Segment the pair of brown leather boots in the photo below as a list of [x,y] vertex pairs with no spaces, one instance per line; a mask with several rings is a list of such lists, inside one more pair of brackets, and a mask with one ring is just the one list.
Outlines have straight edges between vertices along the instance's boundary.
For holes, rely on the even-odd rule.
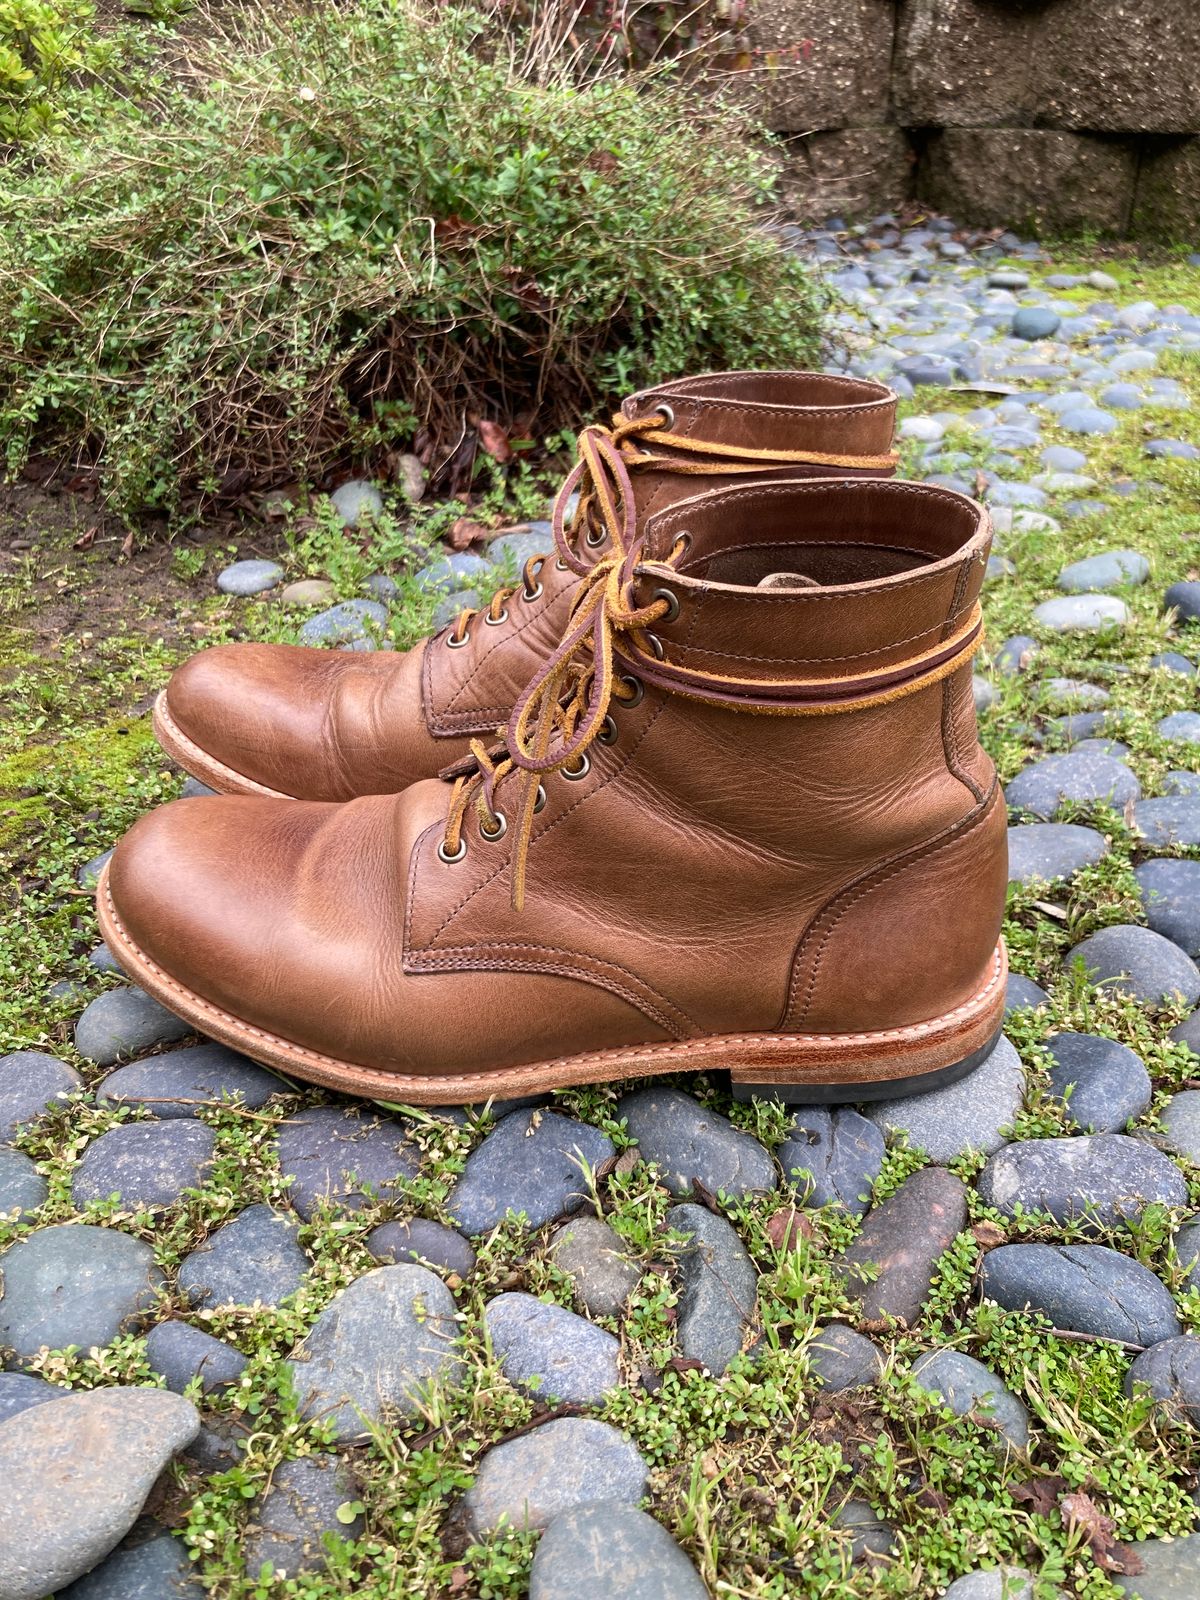
[[890,480],[895,397],[876,384],[814,374],[744,372],[687,379],[632,396],[610,428],[588,428],[554,513],[555,551],[527,564],[520,583],[407,653],[337,653],[248,644],[202,652],[174,675],[155,712],[161,743],[186,769],[226,794],[176,802],[140,820],[119,845],[98,889],[99,920],[114,955],[137,982],[202,1032],[291,1075],[366,1096],[413,1103],[471,1102],[641,1074],[727,1069],[737,1093],[775,1093],[800,1102],[889,1096],[952,1081],[985,1057],[1002,1025],[1006,964],[1000,929],[1007,873],[1005,811],[992,764],[978,744],[970,679],[991,530],[981,506],[942,488]]

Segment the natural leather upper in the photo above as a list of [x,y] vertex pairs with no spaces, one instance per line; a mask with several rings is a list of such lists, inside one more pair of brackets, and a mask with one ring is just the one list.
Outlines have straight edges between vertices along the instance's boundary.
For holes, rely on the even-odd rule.
[[[929,485],[825,481],[742,484],[675,504],[648,519],[646,545],[669,551],[691,536],[675,563],[646,559],[635,569],[635,602],[668,588],[677,608],[654,627],[653,660],[736,688],[737,705],[645,681],[636,703],[611,702],[612,742],[592,742],[584,772],[549,771],[529,845],[524,909],[513,910],[511,888],[517,773],[501,781],[495,799],[510,825],[493,841],[468,816],[461,860],[442,860],[451,785],[440,779],[342,805],[229,798],[178,802],[140,821],[118,848],[111,867],[112,900],[132,940],[179,983],[241,1020],[331,1058],[413,1075],[477,1071],[620,1045],[769,1030],[842,1034],[921,1023],[966,1001],[998,939],[1006,879],[1004,810],[991,764],[976,739],[968,661],[911,671],[970,629],[991,537],[985,512],[963,497]],[[759,588],[760,578],[784,569],[805,573],[816,587]],[[769,704],[773,686],[805,684],[806,710]],[[882,682],[857,705],[835,703],[848,679]],[[623,666],[636,672],[640,644],[618,640]]]
[[[489,733],[507,718],[514,699],[562,634],[577,579],[550,555],[539,567],[534,588],[518,587],[498,625],[488,622],[486,609],[473,616],[461,648],[449,627],[406,652],[329,652],[255,643],[220,646],[194,656],[173,675],[165,698],[169,715],[184,739],[249,782],[242,785],[308,798],[341,800],[365,793],[390,793],[437,772],[464,753],[469,737]],[[674,435],[697,448],[646,446],[631,465],[636,514],[646,524],[677,500],[767,475],[789,480],[835,470],[799,460],[777,465],[736,451],[886,460],[894,430],[895,396],[877,383],[825,374],[748,372],[708,374],[644,390],[626,400],[621,411],[626,420],[660,416]],[[837,467],[839,474],[884,475],[891,467]],[[586,551],[600,557],[608,544],[602,535]]]

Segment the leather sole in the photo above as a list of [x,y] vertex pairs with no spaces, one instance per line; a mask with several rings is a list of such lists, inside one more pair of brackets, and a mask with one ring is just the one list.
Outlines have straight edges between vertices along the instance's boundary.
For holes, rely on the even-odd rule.
[[177,982],[136,945],[124,928],[111,896],[107,864],[97,883],[97,911],[102,935],[122,969],[154,998],[205,1035],[284,1074],[365,1098],[418,1105],[471,1104],[493,1097],[511,1098],[570,1086],[683,1071],[729,1071],[735,1091],[801,1102],[884,1098],[918,1092],[966,1073],[988,1053],[1002,1025],[1008,959],[1001,940],[971,999],[936,1019],[899,1028],[856,1034],[736,1034],[602,1050],[477,1073],[415,1075],[382,1071],[314,1052],[235,1017]]
[[167,690],[163,688],[156,699],[152,714],[152,728],[157,741],[166,753],[188,773],[219,793],[225,794],[258,796],[276,799],[292,799],[296,797],[262,784],[224,764],[197,745],[179,727],[170,714],[167,698]]

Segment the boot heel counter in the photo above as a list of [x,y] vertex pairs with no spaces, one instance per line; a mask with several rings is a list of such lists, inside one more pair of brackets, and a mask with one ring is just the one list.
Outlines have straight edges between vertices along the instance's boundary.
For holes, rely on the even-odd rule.
[[823,907],[805,931],[794,958],[785,1030],[844,1033],[907,1026],[937,1017],[969,998],[988,968],[1001,933],[1007,883],[1007,820],[1002,792],[993,778],[985,799],[961,823],[934,840],[883,865],[849,885]]

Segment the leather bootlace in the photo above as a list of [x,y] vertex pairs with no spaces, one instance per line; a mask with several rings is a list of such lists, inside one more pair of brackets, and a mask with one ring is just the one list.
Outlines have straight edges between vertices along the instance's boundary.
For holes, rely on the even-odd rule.
[[[648,651],[645,629],[668,614],[671,601],[659,597],[643,607],[633,603],[633,580],[644,545],[638,534],[630,474],[617,431],[592,426],[580,435],[580,462],[564,484],[555,508],[553,527],[558,558],[580,577],[566,632],[517,701],[507,726],[497,729],[501,743],[490,748],[473,739],[469,755],[441,775],[455,780],[441,848],[443,860],[459,860],[464,852],[463,825],[473,803],[484,838],[498,839],[508,826],[497,800],[500,785],[511,778],[519,785],[516,836],[512,856],[512,907],[523,907],[526,859],[534,818],[544,795],[540,780],[554,771],[581,777],[588,748],[602,730],[611,700],[631,701],[641,696],[635,680],[617,677],[614,668],[614,636],[627,635]],[[574,536],[581,525],[602,526],[611,542],[608,552],[593,564],[579,555]],[[570,529],[565,525],[565,500],[586,477],[586,485]],[[688,541],[678,539],[665,564],[678,560]],[[628,432],[646,432],[635,424]]]

